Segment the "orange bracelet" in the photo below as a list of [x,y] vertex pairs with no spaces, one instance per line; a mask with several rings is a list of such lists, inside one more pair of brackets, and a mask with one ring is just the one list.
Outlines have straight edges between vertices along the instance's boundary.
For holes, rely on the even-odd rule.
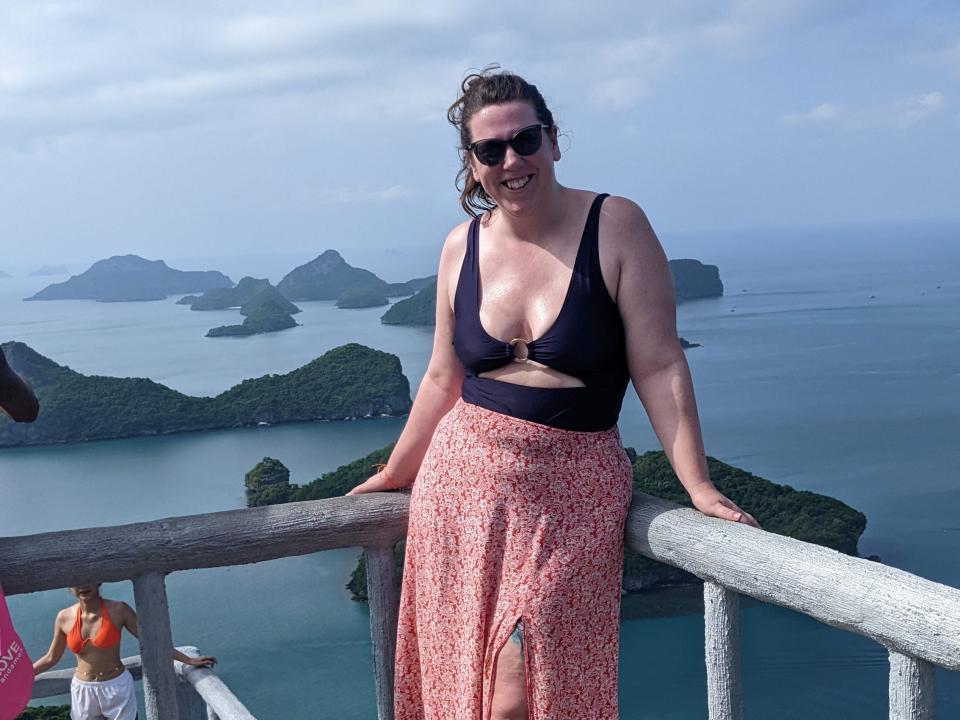
[[392,489],[395,486],[387,471],[387,464],[383,463],[378,463],[371,466],[376,469],[378,473],[382,473],[387,481],[387,486]]

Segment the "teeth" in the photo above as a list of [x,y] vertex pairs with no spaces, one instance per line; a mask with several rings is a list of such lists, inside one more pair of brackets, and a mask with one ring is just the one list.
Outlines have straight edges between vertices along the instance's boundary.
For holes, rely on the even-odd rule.
[[526,177],[513,180],[505,181],[503,184],[510,189],[515,190],[521,189],[523,187],[528,183],[532,176],[526,176]]

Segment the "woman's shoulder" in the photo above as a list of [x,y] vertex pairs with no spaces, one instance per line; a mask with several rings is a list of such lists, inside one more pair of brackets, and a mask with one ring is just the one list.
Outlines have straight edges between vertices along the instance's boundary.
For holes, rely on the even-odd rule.
[[128,613],[132,613],[133,610],[125,601],[108,599],[104,598],[103,601],[106,608],[112,619],[122,619],[126,617]]
[[612,250],[621,258],[635,257],[638,253],[661,252],[660,243],[643,209],[634,201],[625,197],[611,195],[604,202],[601,209],[600,234],[602,243]]

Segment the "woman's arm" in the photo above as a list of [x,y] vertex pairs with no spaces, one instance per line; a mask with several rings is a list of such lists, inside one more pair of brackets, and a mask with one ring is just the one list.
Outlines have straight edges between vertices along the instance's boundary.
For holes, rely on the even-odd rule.
[[17,422],[33,422],[39,414],[39,404],[29,384],[10,368],[3,353],[0,348],[0,409]]
[[33,666],[33,673],[35,676],[55,666],[62,658],[66,645],[66,636],[60,627],[61,618],[63,610],[55,617],[53,636],[49,649],[43,656],[34,661]]
[[452,230],[444,243],[438,273],[436,307],[436,326],[430,362],[419,388],[408,419],[385,468],[346,494],[351,495],[406,487],[413,483],[437,425],[441,419],[452,407],[460,395],[464,372],[463,366],[455,355],[452,343],[454,322],[453,301],[459,270],[465,253],[467,222]]
[[717,490],[709,478],[696,403],[690,372],[677,334],[673,283],[665,255],[655,234],[642,210],[633,203],[622,198],[610,198],[604,206],[604,223],[620,269],[615,297],[624,323],[629,368],[632,381],[657,436],[676,474],[697,509],[709,516],[758,526],[755,520]]
[[[122,619],[122,627],[126,629],[131,635],[139,640],[138,631],[138,625],[136,612],[125,602],[118,602]],[[173,653],[173,659],[188,665],[199,667],[211,667],[218,662],[215,657],[209,656],[204,656],[192,657],[185,654],[174,648]]]

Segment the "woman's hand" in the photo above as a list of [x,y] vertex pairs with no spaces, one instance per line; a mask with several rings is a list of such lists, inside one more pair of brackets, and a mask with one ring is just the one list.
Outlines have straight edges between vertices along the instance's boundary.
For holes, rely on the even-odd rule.
[[406,486],[397,483],[394,478],[390,477],[387,473],[385,467],[370,478],[364,482],[350,490],[346,495],[356,495],[365,493],[387,491],[399,489]]
[[217,663],[217,659],[212,656],[189,657],[189,655],[187,660],[183,661],[186,664],[196,667],[212,668]]
[[699,492],[691,494],[691,499],[697,510],[708,516],[730,521],[746,524],[759,529],[760,525],[751,515],[740,508],[732,501],[726,497],[715,488],[711,487]]

